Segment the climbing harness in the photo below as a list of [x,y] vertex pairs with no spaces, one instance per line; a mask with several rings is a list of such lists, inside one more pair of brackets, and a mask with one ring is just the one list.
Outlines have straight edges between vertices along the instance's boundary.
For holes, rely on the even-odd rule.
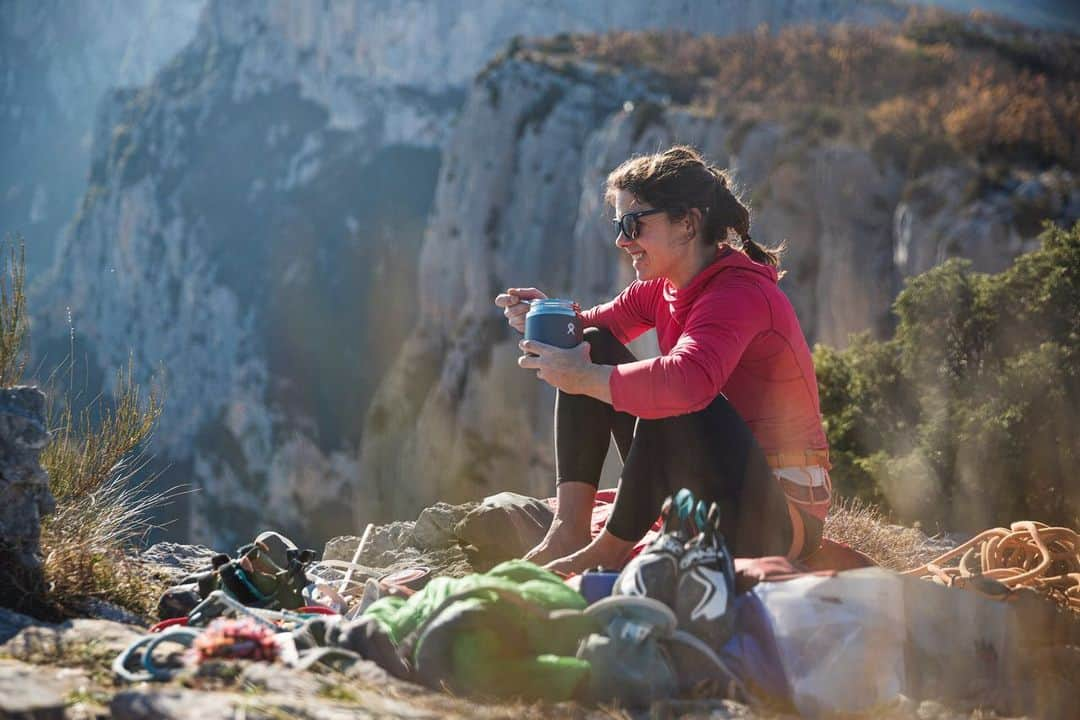
[[[950,587],[966,587],[980,591],[974,581],[984,578],[994,580],[1009,588],[1030,587],[1043,593],[1074,610],[1080,611],[1080,533],[1065,527],[1053,527],[1037,521],[1019,521],[1011,524],[1009,529],[999,527],[987,530],[924,565],[905,571],[903,575],[913,575]],[[942,566],[958,557],[960,561],[953,567]]]

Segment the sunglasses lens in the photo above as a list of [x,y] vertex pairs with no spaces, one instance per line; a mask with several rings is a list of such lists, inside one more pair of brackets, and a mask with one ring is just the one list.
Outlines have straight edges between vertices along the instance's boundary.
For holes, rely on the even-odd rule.
[[629,239],[635,239],[637,232],[637,217],[633,215],[625,215],[622,220],[622,227],[624,235]]

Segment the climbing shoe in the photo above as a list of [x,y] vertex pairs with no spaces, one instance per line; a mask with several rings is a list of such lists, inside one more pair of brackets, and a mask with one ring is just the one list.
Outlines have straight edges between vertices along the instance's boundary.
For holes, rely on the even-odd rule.
[[680,494],[665,500],[662,510],[664,525],[662,534],[626,565],[616,580],[612,595],[642,596],[656,599],[674,610],[675,604],[675,595],[678,585],[679,564],[689,535],[688,518],[679,510],[687,505],[684,501],[680,506]]
[[[733,607],[735,597],[734,564],[719,528],[719,506],[713,502],[705,518],[701,532],[686,544],[679,560],[677,590],[673,607],[677,618],[679,628],[699,638],[714,650],[720,648],[731,636],[735,615]],[[699,509],[703,509],[703,504],[699,502]]]

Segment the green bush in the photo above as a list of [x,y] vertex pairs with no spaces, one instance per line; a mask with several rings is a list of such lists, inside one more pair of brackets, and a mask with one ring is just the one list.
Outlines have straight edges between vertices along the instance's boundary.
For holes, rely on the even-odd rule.
[[994,276],[974,272],[967,261],[953,260],[912,279],[893,305],[898,322],[894,338],[881,342],[859,335],[845,351],[818,346],[815,355],[823,413],[834,458],[836,486],[841,493],[887,504],[899,518],[968,532],[1025,518],[1080,527],[1080,276],[1080,222],[1070,230],[1047,227],[1041,236],[1042,248],[1018,258],[1010,269]]

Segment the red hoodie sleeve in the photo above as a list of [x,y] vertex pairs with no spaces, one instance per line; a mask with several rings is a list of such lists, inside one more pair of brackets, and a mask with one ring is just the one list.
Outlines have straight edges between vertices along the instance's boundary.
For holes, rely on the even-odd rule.
[[689,311],[685,329],[668,355],[616,366],[609,381],[614,408],[642,418],[653,419],[685,414],[705,408],[720,393],[750,342],[759,334],[771,328],[771,314],[768,302],[760,290],[751,283],[738,282],[703,294]]
[[593,307],[581,313],[586,327],[599,327],[609,330],[619,341],[625,345],[655,326],[654,309],[656,305],[654,296],[662,291],[659,283],[634,281],[611,301]]

